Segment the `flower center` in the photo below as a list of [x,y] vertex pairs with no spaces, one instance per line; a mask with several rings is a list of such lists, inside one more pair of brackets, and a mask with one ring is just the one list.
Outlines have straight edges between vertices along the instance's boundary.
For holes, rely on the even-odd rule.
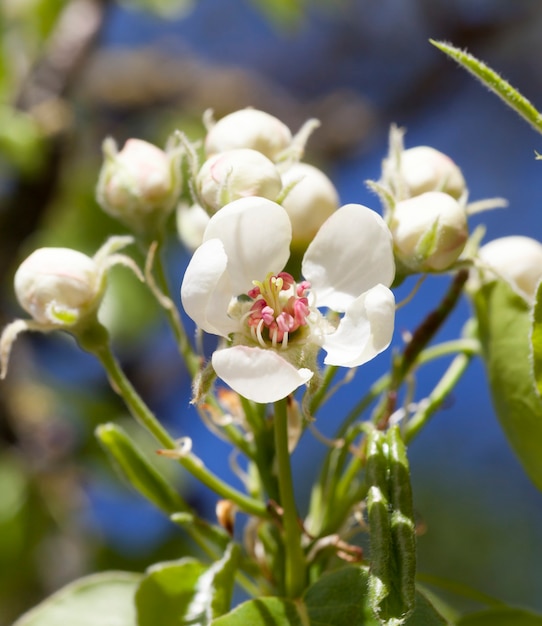
[[307,281],[296,283],[291,275],[285,272],[281,272],[277,275],[269,274],[264,281],[253,281],[254,287],[247,294],[254,301],[245,317],[253,339],[263,347],[267,346],[286,348],[291,335],[301,327],[307,325],[307,319],[310,312],[307,295],[310,285]]

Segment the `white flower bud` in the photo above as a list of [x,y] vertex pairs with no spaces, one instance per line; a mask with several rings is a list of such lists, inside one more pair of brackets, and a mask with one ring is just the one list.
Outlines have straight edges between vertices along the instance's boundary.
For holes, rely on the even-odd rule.
[[282,182],[287,194],[281,204],[288,214],[292,224],[292,247],[300,246],[306,248],[313,239],[320,227],[333,212],[337,210],[339,203],[338,193],[329,178],[320,169],[305,163],[296,163],[287,170],[282,176]]
[[210,218],[208,214],[200,205],[196,204],[191,206],[184,204],[180,204],[177,209],[176,218],[177,232],[180,240],[187,249],[194,252],[203,242],[203,235]]
[[442,271],[447,269],[457,260],[463,249],[468,237],[468,230],[466,212],[459,202],[446,193],[440,192],[428,192],[397,203],[393,211],[389,225],[393,236],[396,253],[400,262],[412,271]]
[[202,166],[196,178],[196,190],[201,204],[213,214],[225,205],[237,199],[250,196],[257,196],[275,200],[279,194],[282,187],[280,175],[273,162],[259,152],[251,149],[236,149],[217,154],[209,158]]
[[145,141],[137,139],[129,139],[121,151],[117,152],[116,144],[109,138],[104,143],[105,160],[101,170],[97,187],[97,199],[104,211],[137,232],[153,231],[166,218],[177,202],[181,185],[180,162],[180,152],[176,146],[166,152]]
[[508,281],[511,285],[521,296],[530,301],[534,299],[537,287],[542,277],[542,244],[534,239],[524,236],[508,236],[493,240],[481,247],[479,251],[479,258],[481,262],[481,277],[483,281],[492,280],[497,276]]
[[94,312],[100,304],[105,285],[104,274],[93,259],[78,251],[65,248],[40,248],[33,252],[20,266],[15,275],[14,283],[16,296],[20,304],[38,323],[64,326],[71,326],[90,313]]
[[248,148],[258,151],[273,160],[283,151],[289,147],[292,141],[292,136],[288,127],[275,117],[265,112],[255,109],[247,108],[232,113],[219,120],[208,132],[205,142],[205,151],[208,157],[218,153],[240,148]]
[[402,151],[400,159],[400,173],[411,197],[430,191],[440,191],[448,194],[457,199],[461,198],[467,188],[460,168],[445,154],[429,146],[418,146]]

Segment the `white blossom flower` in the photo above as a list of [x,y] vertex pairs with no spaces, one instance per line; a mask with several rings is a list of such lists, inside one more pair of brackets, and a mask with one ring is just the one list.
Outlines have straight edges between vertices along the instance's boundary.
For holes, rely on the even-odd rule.
[[21,263],[14,277],[14,287],[17,298],[22,308],[31,315],[32,320],[18,319],[5,327],[0,338],[0,378],[5,378],[11,346],[19,333],[26,331],[48,332],[54,330],[67,330],[76,334],[78,329],[84,325],[86,321],[94,317],[102,301],[106,286],[106,273],[114,265],[121,264],[130,268],[143,281],[141,272],[131,258],[116,252],[134,241],[132,237],[111,237],[92,258],[76,250],[65,248],[46,247],[37,249]]
[[[355,204],[344,205],[326,220],[307,249],[302,264],[303,280],[298,282],[283,270],[290,254],[291,222],[286,212],[280,205],[259,196],[237,200],[225,206],[211,218],[204,235],[204,242],[193,255],[182,281],[181,298],[186,312],[202,330],[225,338],[231,346],[216,350],[212,357],[212,365],[218,377],[243,396],[256,402],[267,403],[284,398],[313,377],[319,347],[326,351],[325,364],[352,367],[365,363],[387,348],[392,338],[395,307],[393,293],[387,288],[393,280],[395,271],[390,232],[381,217],[366,207]],[[321,306],[337,313],[327,318],[319,310]]]
[[[480,248],[479,252],[480,268],[483,282],[494,280],[497,276],[509,282],[514,290],[525,299],[530,302],[534,299],[538,285],[542,278],[542,244],[538,241],[526,236],[506,236],[489,242]],[[470,283],[471,288],[479,286],[480,278],[476,276]]]

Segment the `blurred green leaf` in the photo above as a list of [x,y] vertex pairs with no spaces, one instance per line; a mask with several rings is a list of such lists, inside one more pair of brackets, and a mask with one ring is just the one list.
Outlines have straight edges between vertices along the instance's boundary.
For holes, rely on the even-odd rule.
[[508,608],[490,609],[465,616],[457,622],[457,626],[542,626],[542,616],[530,612],[525,610],[506,607]]
[[105,572],[80,579],[66,586],[17,620],[13,626],[132,626],[137,625],[133,599],[135,590],[141,575],[125,572]]
[[475,295],[474,301],[483,356],[487,371],[495,411],[508,440],[530,478],[538,488],[542,490],[542,456],[540,452],[540,441],[542,441],[542,401],[536,391],[533,377],[530,339],[531,333],[531,313],[529,305],[504,281],[495,281],[482,287]]
[[542,114],[519,92],[487,65],[472,55],[453,46],[447,43],[430,40],[432,44],[453,59],[474,76],[480,80],[483,84],[497,95],[510,107],[531,125],[536,130],[542,133]]
[[211,620],[224,614],[229,610],[232,596],[236,569],[239,556],[239,547],[231,543],[221,560],[208,567],[193,558],[185,558],[178,561],[158,564],[150,568],[141,583],[136,595],[136,602],[138,618],[138,626],[155,626],[208,625]]
[[211,622],[211,626],[299,626],[306,626],[306,622],[302,621],[296,605],[293,601],[282,598],[274,597],[266,597],[252,600],[251,600],[240,605],[231,612]]
[[295,24],[303,16],[305,4],[304,0],[275,0],[270,2],[269,0],[252,0],[252,3],[269,19],[281,25],[288,25]]
[[123,5],[127,7],[151,12],[163,18],[176,19],[184,16],[192,10],[196,4],[195,0],[120,0]]
[[0,154],[12,165],[25,171],[30,172],[36,169],[42,161],[43,152],[42,135],[38,125],[32,117],[8,106],[0,106]]

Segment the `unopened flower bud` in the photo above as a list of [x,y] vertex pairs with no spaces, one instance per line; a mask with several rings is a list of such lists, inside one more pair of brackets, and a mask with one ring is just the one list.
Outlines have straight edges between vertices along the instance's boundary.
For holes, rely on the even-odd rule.
[[220,153],[211,157],[203,164],[196,178],[196,187],[199,199],[202,204],[209,212],[214,213],[228,203],[241,198],[251,196],[257,196],[275,200],[279,194],[282,187],[280,175],[273,162],[259,152],[251,149],[237,149]]
[[255,150],[274,160],[283,151],[288,148],[293,139],[289,128],[275,117],[265,112],[255,109],[247,108],[232,113],[224,117],[211,127],[205,139],[205,150],[208,157],[229,150],[241,148],[247,148]]
[[306,248],[313,239],[322,224],[339,207],[339,199],[338,194],[333,184],[323,172],[314,166],[304,163],[296,163],[285,172],[282,177],[283,188],[288,192],[281,204],[288,214],[292,224],[292,246]]
[[203,235],[210,218],[207,212],[198,204],[194,204],[190,206],[185,204],[180,204],[177,209],[176,218],[177,232],[180,240],[185,247],[190,251],[194,251],[203,243]]
[[457,199],[461,198],[467,188],[460,168],[445,154],[429,146],[418,146],[402,151],[400,158],[400,175],[408,191],[409,196],[416,196],[429,191],[440,191],[448,194]]
[[30,314],[32,319],[17,319],[6,326],[0,336],[0,380],[6,376],[11,348],[18,335],[27,331],[49,332],[57,329],[72,332],[86,350],[103,342],[108,334],[97,319],[97,312],[105,292],[107,271],[115,265],[123,265],[129,268],[143,281],[143,276],[133,259],[117,251],[134,242],[131,236],[113,236],[107,240],[92,258],[76,250],[65,248],[41,248],[36,250],[19,266],[14,278],[15,293],[22,308]]
[[160,227],[177,202],[181,186],[180,160],[181,156],[178,146],[172,146],[166,152],[145,141],[137,139],[129,139],[119,153],[113,140],[107,139],[103,147],[105,160],[101,170],[97,187],[97,199],[104,211],[138,233],[153,232]]
[[399,261],[411,271],[442,271],[447,269],[457,260],[463,249],[468,237],[467,219],[465,210],[457,200],[444,192],[427,192],[396,204],[392,214],[389,226],[393,236],[395,250]]
[[479,251],[479,259],[481,263],[480,276],[482,282],[493,280],[497,277],[501,278],[509,282],[516,292],[528,301],[533,301],[539,283],[542,278],[542,244],[534,239],[524,236],[508,236],[493,240],[481,247]]
[[104,276],[93,259],[78,251],[66,248],[40,248],[33,252],[20,266],[15,274],[14,285],[17,298],[21,306],[37,321],[44,324],[57,324],[61,326],[69,326],[75,324],[83,317],[95,311],[100,303],[104,288]]

